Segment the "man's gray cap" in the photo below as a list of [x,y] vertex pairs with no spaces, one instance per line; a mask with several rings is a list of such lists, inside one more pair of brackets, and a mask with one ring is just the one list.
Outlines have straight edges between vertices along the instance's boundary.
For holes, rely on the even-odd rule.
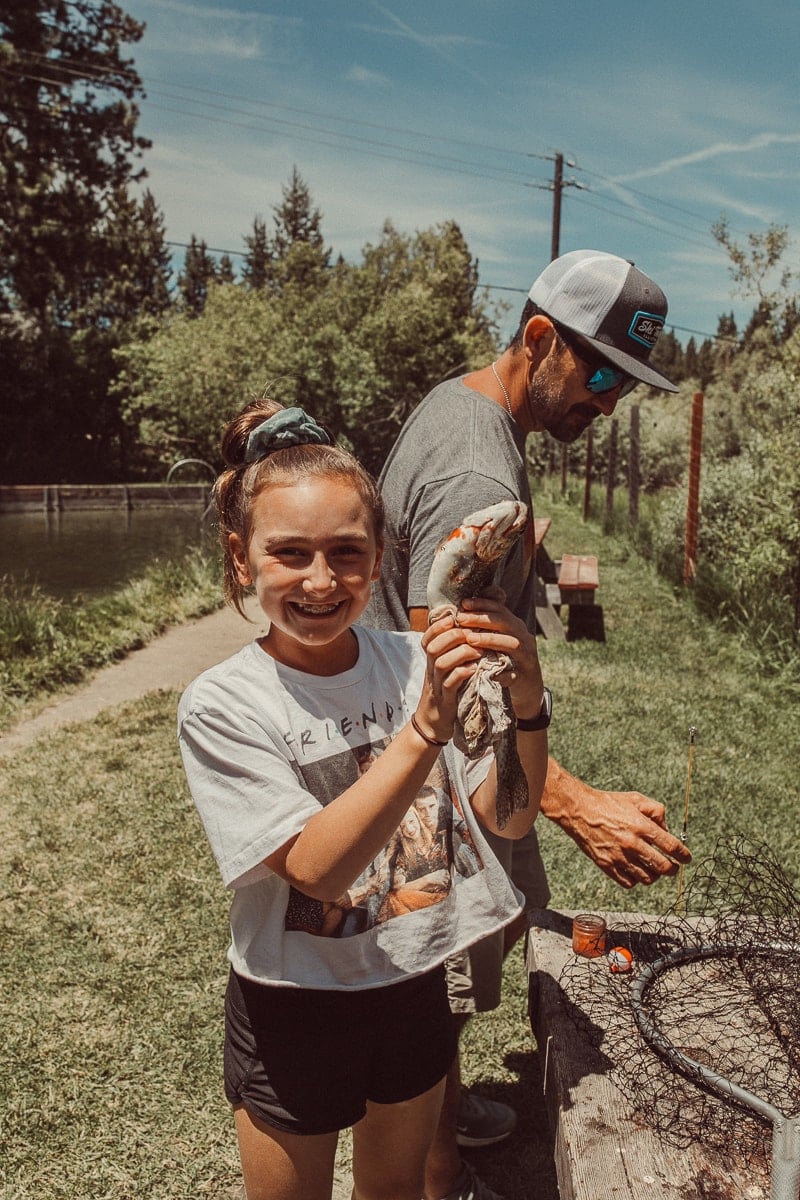
[[578,334],[612,364],[638,380],[653,387],[675,392],[680,389],[647,363],[663,327],[668,309],[665,295],[657,285],[627,260],[603,251],[585,249],[570,252],[552,261],[533,283],[528,296],[549,317]]

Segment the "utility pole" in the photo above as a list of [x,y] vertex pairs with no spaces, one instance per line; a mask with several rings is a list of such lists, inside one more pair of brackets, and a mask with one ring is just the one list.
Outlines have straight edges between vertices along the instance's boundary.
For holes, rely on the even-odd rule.
[[561,214],[561,195],[564,187],[563,178],[563,156],[559,151],[555,156],[553,187],[552,233],[551,240],[551,261],[559,256]]
[[[551,262],[559,256],[560,250],[561,199],[564,188],[570,186],[579,188],[583,186],[574,179],[563,180],[564,155],[557,151],[554,157],[545,156],[548,161],[554,161],[554,173],[551,188],[553,196],[551,243]],[[588,519],[591,489],[592,451],[592,429],[589,425],[587,436],[587,452],[584,500],[584,520]],[[561,485],[562,495],[566,490],[568,467],[568,446],[562,443],[561,452]],[[570,160],[566,163],[570,168],[575,167],[576,163]]]
[[530,157],[554,163],[554,173],[552,183],[531,183],[526,185],[541,190],[553,191],[553,199],[551,247],[551,261],[559,256],[560,250],[561,199],[564,188],[571,187],[586,190],[585,186],[573,178],[564,179],[563,171],[565,165],[570,168],[574,168],[578,165],[572,160],[565,160],[562,152],[556,152],[555,155],[547,155],[531,154]]
[[[567,187],[573,187],[584,190],[584,185],[573,178],[564,179],[563,171],[565,163],[564,155],[560,152],[556,152],[555,156],[538,156],[554,163],[554,172],[552,185],[538,185],[553,192],[552,226],[551,243],[551,261],[559,256],[560,250],[561,202],[563,190]],[[566,160],[566,166],[573,169],[577,164],[571,160]]]

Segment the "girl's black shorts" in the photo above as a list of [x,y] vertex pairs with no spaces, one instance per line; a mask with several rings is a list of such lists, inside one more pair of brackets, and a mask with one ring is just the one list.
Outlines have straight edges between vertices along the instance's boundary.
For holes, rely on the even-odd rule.
[[257,984],[231,971],[226,996],[226,1026],[224,1056],[225,1093],[231,1104],[241,1104],[252,1114],[278,1129],[303,1136],[337,1131],[354,1125],[365,1115],[367,1099],[384,1105],[408,1100],[427,1091],[446,1074],[456,1054],[456,1032],[448,1002],[444,967],[389,986],[358,991],[317,990]]

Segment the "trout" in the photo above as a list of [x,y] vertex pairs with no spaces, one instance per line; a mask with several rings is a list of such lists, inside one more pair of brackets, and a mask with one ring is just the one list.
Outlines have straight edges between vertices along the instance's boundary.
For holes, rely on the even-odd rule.
[[[471,514],[442,542],[435,553],[427,587],[427,600],[430,623],[449,611],[455,613],[465,598],[489,597],[498,598],[502,595],[496,583],[504,559],[524,529],[528,515],[526,504],[516,501],[504,501]],[[508,691],[496,679],[511,666],[508,655],[487,651],[480,660],[475,673],[460,690],[453,742],[469,758],[479,758],[490,746],[494,750],[497,766],[497,824],[502,830],[513,814],[524,809],[528,802],[527,782],[517,754],[515,716]]]

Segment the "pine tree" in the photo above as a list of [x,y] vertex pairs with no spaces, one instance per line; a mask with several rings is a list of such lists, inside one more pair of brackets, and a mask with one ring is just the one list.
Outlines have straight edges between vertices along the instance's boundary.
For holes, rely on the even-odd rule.
[[247,248],[242,273],[243,280],[248,287],[254,290],[263,290],[267,285],[270,275],[270,269],[272,253],[264,220],[256,217],[253,223],[253,232],[244,238]]
[[681,345],[673,330],[664,330],[659,337],[650,357],[650,362],[653,367],[664,374],[667,378],[676,383],[681,382],[685,377],[684,354]]
[[311,192],[294,166],[289,184],[282,189],[283,197],[281,204],[275,206],[273,210],[274,231],[273,240],[274,252],[277,257],[284,257],[294,244],[302,242],[318,252],[327,265],[329,258],[329,252],[325,250],[321,229],[321,214],[318,208],[312,208]]
[[208,252],[206,243],[192,234],[189,245],[186,250],[183,269],[178,277],[178,288],[182,298],[183,306],[190,315],[196,316],[203,312],[210,284],[217,278],[217,270],[215,261]]
[[706,389],[716,373],[716,358],[713,339],[704,339],[697,354],[697,377],[702,390]]
[[733,311],[729,314],[724,314],[719,317],[715,345],[715,359],[717,372],[724,372],[729,368],[737,352],[738,344],[738,330]]
[[145,175],[138,161],[149,142],[136,134],[141,80],[124,49],[140,40],[144,27],[111,0],[0,0],[0,354],[4,369],[4,399],[7,414],[0,454],[0,472],[10,481],[102,480],[116,477],[123,468],[118,402],[108,394],[116,369],[113,353],[121,338],[120,326],[143,307],[152,311],[164,308],[167,283],[163,236],[152,200],[131,201],[128,188]]
[[330,263],[330,251],[325,245],[321,230],[322,217],[318,208],[312,206],[311,194],[295,166],[289,184],[282,189],[283,198],[281,203],[273,208],[274,231],[271,244],[272,261],[269,273],[271,286],[280,292],[289,284],[294,284],[302,293],[320,287],[321,277],[327,273]]
[[39,322],[69,322],[76,293],[80,295],[87,272],[102,254],[103,228],[119,192],[143,174],[132,163],[150,143],[135,134],[141,81],[130,60],[122,57],[123,45],[140,40],[144,27],[109,0],[2,0],[0,7],[0,112],[4,134],[0,141],[0,306],[31,313]]
[[93,325],[121,328],[137,316],[160,316],[170,305],[171,256],[165,240],[164,220],[151,192],[147,190],[140,201],[122,189],[114,198],[100,231],[103,235],[98,244],[98,256],[86,276],[83,294],[76,297],[71,327],[78,329]]
[[226,253],[221,256],[217,273],[217,281],[224,284],[230,284],[235,282],[235,273],[231,257]]

